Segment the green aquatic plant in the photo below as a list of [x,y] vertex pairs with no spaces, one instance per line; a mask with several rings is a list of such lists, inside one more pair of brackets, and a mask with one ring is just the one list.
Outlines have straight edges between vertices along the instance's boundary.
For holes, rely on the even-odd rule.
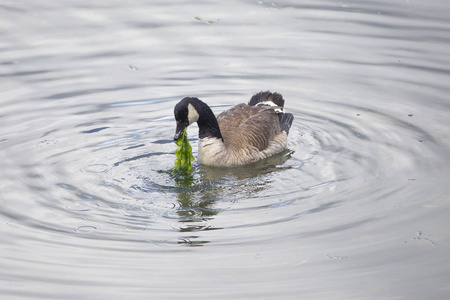
[[178,147],[176,151],[175,152],[176,157],[175,164],[174,168],[171,170],[178,171],[188,171],[192,169],[191,163],[194,161],[194,157],[192,154],[192,148],[188,140],[186,128],[185,128],[178,139],[177,139],[176,143]]

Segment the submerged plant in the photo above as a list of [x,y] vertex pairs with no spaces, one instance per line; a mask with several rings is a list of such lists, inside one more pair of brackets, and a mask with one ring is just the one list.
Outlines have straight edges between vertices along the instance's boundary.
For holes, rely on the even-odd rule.
[[192,148],[188,141],[186,128],[185,128],[176,142],[176,143],[178,147],[176,151],[175,152],[176,157],[175,164],[174,168],[171,170],[178,171],[187,171],[192,169],[191,163],[194,161],[194,157],[192,154]]

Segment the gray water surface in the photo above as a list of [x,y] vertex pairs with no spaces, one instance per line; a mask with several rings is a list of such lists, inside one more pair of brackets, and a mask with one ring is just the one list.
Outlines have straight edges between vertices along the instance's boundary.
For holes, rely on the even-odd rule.
[[[0,296],[6,299],[441,299],[450,296],[450,101],[450,2],[446,1],[173,1],[4,1],[0,6]],[[184,96],[196,96],[210,104],[216,115],[262,90],[281,92],[286,100],[286,110],[295,116],[288,143],[289,151],[250,166],[228,169],[207,168],[195,163],[191,177],[177,181],[166,172],[173,167],[175,156],[173,106]],[[189,138],[197,157],[197,126],[188,127]]]

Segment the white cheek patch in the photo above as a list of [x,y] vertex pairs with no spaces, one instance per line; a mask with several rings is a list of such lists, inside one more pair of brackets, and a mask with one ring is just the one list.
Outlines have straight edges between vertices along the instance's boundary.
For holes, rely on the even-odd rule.
[[198,121],[199,117],[199,115],[197,111],[192,104],[189,103],[188,106],[188,117],[189,125],[193,123]]

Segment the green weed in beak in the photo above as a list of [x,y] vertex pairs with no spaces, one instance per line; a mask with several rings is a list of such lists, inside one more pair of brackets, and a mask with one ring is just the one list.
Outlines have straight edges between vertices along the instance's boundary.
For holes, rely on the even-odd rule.
[[179,137],[176,141],[176,143],[178,147],[176,151],[175,152],[176,157],[175,164],[174,168],[171,170],[179,170],[184,171],[191,170],[192,168],[191,164],[194,159],[193,155],[192,154],[192,148],[188,141],[186,128],[184,128],[184,129]]

